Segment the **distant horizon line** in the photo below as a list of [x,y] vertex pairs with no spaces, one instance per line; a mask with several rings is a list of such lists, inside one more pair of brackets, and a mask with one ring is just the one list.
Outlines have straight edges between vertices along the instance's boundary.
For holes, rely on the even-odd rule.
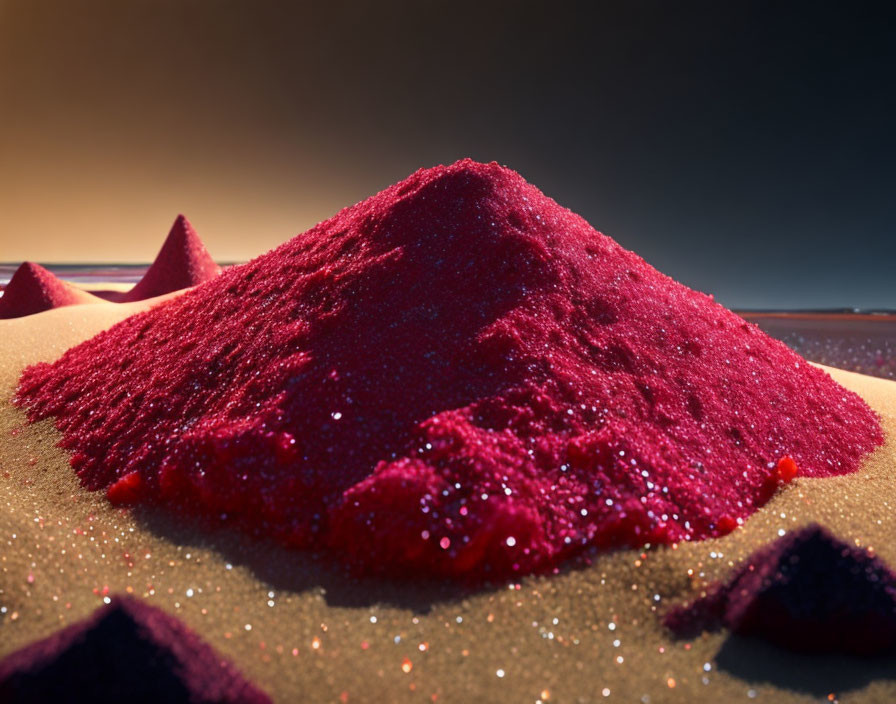
[[[896,316],[896,308],[876,307],[852,307],[848,306],[838,307],[784,307],[778,308],[762,307],[756,308],[734,306],[725,306],[737,314],[750,316],[769,317],[784,315],[815,315],[844,316],[851,317],[856,316],[877,317]],[[120,268],[148,268],[153,262],[108,262],[87,261],[83,262],[37,262],[42,266],[63,269],[73,269],[89,267]],[[225,267],[242,264],[252,260],[230,261],[221,261],[215,260],[220,266]],[[15,269],[24,262],[0,262],[0,269]]]

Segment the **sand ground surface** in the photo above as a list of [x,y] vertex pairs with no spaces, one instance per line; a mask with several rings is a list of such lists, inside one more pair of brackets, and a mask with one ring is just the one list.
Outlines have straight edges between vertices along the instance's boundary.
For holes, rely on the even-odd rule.
[[890,565],[896,567],[896,386],[894,382],[830,369],[833,378],[861,395],[882,417],[887,440],[855,474],[831,479],[797,479],[738,529],[724,539],[595,555],[558,573],[475,590],[443,584],[358,580],[308,554],[284,549],[222,529],[211,532],[161,511],[114,509],[103,496],[81,488],[50,421],[30,425],[10,401],[22,369],[28,364],[57,358],[69,347],[156,301],[134,304],[100,304],[65,308],[0,323],[0,657],[88,615],[113,594],[130,593],[179,617],[277,701],[564,702],[822,701],[863,702],[896,701],[896,656],[863,659],[837,656],[801,656],[722,632],[679,641],[664,630],[658,617],[672,605],[699,595],[708,582],[725,578],[746,555],[786,532],[816,520],[844,540],[872,550]]

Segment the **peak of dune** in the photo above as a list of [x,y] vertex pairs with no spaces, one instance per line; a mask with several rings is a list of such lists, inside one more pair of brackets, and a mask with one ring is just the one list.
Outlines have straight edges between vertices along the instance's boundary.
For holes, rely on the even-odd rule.
[[265,704],[270,699],[245,679],[237,670],[177,619],[132,597],[116,597],[89,617],[9,655],[0,662],[0,701],[9,702],[121,701],[185,702]]
[[[129,320],[70,351],[58,362],[25,370],[17,397],[32,419],[54,416],[82,482],[118,503],[159,502],[295,545],[329,550],[361,570],[480,579],[548,569],[584,549],[718,537],[734,529],[794,475],[822,477],[851,472],[883,440],[879,421],[864,402],[784,346],[706,296],[670,279],[503,166],[465,161],[423,170],[177,299]],[[775,469],[786,456],[788,473]]]
[[222,271],[214,261],[193,227],[183,214],[177,216],[155,260],[140,281],[129,291],[121,297],[121,301],[133,301],[142,300],[198,285],[215,277]]
[[17,318],[68,305],[99,302],[98,298],[60,279],[45,268],[33,262],[24,262],[15,271],[0,300],[0,319]]

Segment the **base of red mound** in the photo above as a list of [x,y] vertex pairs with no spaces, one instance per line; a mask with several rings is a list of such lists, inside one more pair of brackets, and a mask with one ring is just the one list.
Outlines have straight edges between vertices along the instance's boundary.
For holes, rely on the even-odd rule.
[[864,550],[845,544],[817,525],[812,525],[782,538],[754,554],[726,583],[713,587],[707,596],[685,606],[672,609],[665,617],[665,624],[674,632],[689,638],[704,630],[728,629],[738,634],[759,637],[781,646],[804,652],[836,652],[866,655],[896,648],[896,576],[887,566]]
[[243,678],[240,673],[173,616],[129,597],[122,597],[99,609],[89,618],[8,656],[0,662],[0,701],[9,704],[41,702],[167,702],[180,702],[192,704],[269,704],[269,697]]

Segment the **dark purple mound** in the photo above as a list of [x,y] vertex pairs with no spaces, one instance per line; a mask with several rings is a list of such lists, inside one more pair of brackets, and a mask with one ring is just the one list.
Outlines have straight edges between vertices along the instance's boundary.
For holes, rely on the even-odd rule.
[[665,616],[665,625],[681,636],[691,636],[703,631],[725,627],[738,634],[758,636],[781,646],[801,651],[870,654],[896,647],[896,575],[881,561],[863,550],[843,543],[817,524],[812,524],[777,541],[752,555],[727,583],[718,585],[704,597],[691,604],[675,608]]
[[110,605],[99,609],[90,617],[9,655],[0,662],[0,701],[5,703],[32,702],[170,702],[250,704],[271,702],[269,697],[251,684],[232,666],[174,617],[133,598],[114,598]]

